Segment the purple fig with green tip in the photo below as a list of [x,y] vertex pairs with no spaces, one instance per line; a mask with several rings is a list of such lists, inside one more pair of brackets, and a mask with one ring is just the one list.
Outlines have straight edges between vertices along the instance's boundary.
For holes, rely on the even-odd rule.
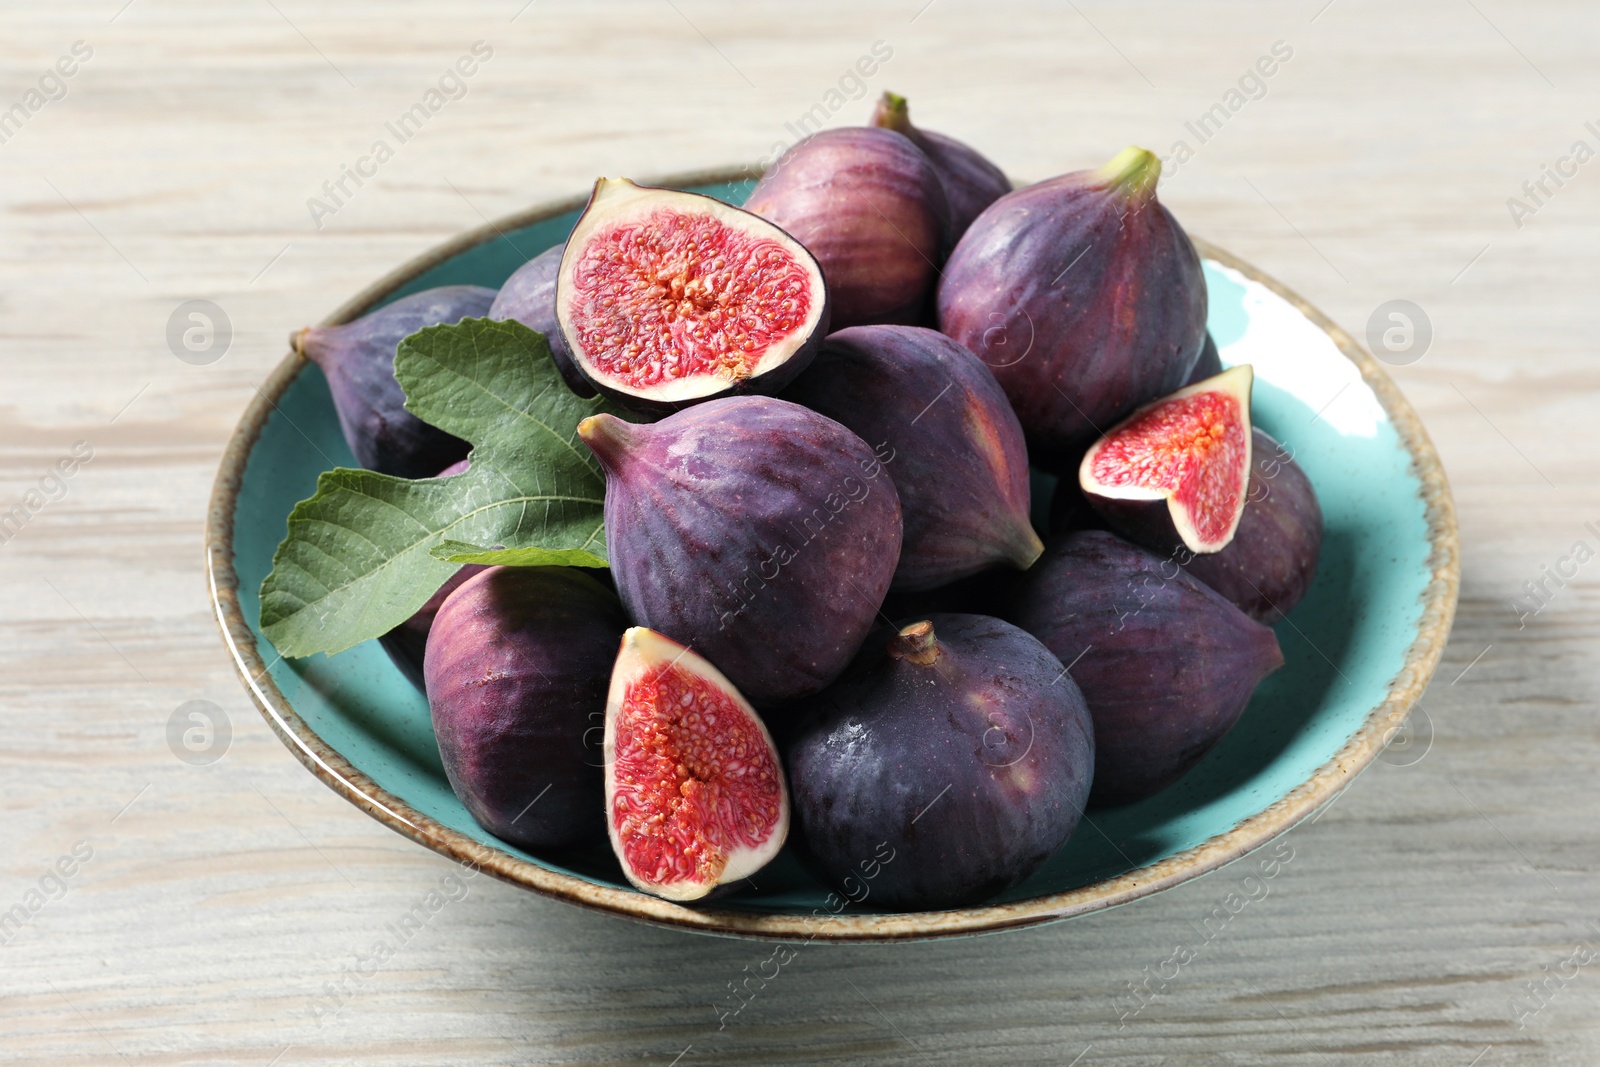
[[910,139],[929,159],[939,176],[950,210],[951,242],[958,241],[976,217],[998,198],[1012,191],[1012,184],[1003,172],[980,152],[954,137],[916,127],[912,123],[906,98],[886,91],[875,106],[869,124],[901,133]]
[[579,423],[578,432],[606,471],[605,529],[612,576],[632,620],[694,649],[725,674],[741,693],[761,706],[814,694],[845,669],[872,626],[896,568],[902,540],[901,505],[885,466],[867,443],[839,423],[789,401],[755,396],[712,399],[647,426],[600,413]]
[[1069,173],[1007,194],[984,211],[966,232],[945,265],[937,296],[939,329],[974,351],[992,370],[1011,401],[1026,434],[1033,465],[1060,474],[1097,437],[1142,404],[1182,387],[1200,356],[1206,329],[1207,293],[1199,256],[1184,231],[1156,197],[1160,160],[1144,149],[1128,148],[1098,170]]
[[831,298],[831,324],[834,329],[873,323],[915,324],[925,313],[948,244],[949,210],[941,178],[930,160],[908,137],[890,130],[871,127],[826,129],[795,144],[771,166],[752,192],[744,207],[776,224],[806,247],[819,263]]

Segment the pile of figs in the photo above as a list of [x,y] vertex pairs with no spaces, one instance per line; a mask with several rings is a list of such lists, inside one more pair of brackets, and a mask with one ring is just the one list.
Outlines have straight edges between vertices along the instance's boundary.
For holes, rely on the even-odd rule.
[[1013,190],[1001,171],[965,143],[912,126],[904,99],[886,93],[866,127],[824,130],[792,146],[761,179],[742,209],[703,196],[603,178],[566,243],[528,262],[497,292],[465,286],[419,293],[345,326],[297,332],[294,345],[325,370],[352,450],[368,468],[419,478],[464,470],[467,446],[411,416],[392,374],[396,343],[419,327],[474,316],[518,320],[545,335],[566,384],[638,416],[592,415],[577,430],[606,476],[607,569],[466,567],[384,645],[425,689],[449,782],[485,829],[524,850],[556,850],[609,840],[625,877],[639,889],[679,902],[734,892],[787,844],[828,885],[872,882],[867,906],[930,910],[981,902],[1018,885],[1065,845],[1090,805],[1135,804],[1179,780],[1234,726],[1261,680],[1284,663],[1272,624],[1305,595],[1317,565],[1323,523],[1314,490],[1285,447],[1251,424],[1252,368],[1224,365],[1206,330],[1207,288],[1195,246],[1157,197],[1158,157],[1130,147],[1104,165]]

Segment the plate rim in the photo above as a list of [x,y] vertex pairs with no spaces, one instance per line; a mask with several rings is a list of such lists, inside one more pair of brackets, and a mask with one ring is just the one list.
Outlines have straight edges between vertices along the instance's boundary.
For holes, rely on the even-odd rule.
[[[224,450],[210,497],[203,545],[208,592],[224,644],[247,692],[283,744],[325,785],[387,827],[456,862],[535,892],[585,908],[660,926],[752,939],[787,941],[883,942],[924,940],[1016,929],[1052,922],[1124,904],[1210,872],[1269,843],[1332,800],[1387,744],[1428,685],[1448,639],[1460,589],[1459,541],[1454,504],[1442,464],[1418,416],[1377,361],[1331,319],[1289,288],[1233,254],[1191,234],[1198,253],[1270,289],[1323,331],[1356,367],[1384,410],[1410,458],[1425,507],[1430,573],[1414,638],[1384,697],[1335,755],[1273,805],[1197,845],[1107,880],[1026,900],[931,912],[850,914],[847,902],[835,914],[769,914],[712,907],[693,908],[541,867],[443,825],[377,785],[308,726],[268,675],[238,600],[238,579],[232,557],[233,520],[246,466],[266,421],[306,361],[292,351],[276,365],[248,403]],[[513,231],[584,207],[588,194],[546,201],[488,222],[430,248],[381,277],[336,308],[321,324],[347,323],[436,266]],[[696,170],[652,179],[641,184],[682,187],[752,180],[760,171],[749,165]]]

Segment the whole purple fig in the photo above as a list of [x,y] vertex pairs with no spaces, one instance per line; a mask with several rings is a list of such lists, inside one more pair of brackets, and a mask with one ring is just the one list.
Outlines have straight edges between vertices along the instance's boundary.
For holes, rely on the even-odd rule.
[[1182,776],[1234,725],[1260,680],[1284,663],[1275,635],[1176,564],[1103,531],[1082,531],[1051,539],[1041,561],[1019,580],[1019,594],[1009,609],[1010,620],[1040,639],[1069,669],[1082,691],[1094,721],[1096,761],[1092,801],[1101,804],[1127,803],[1149,796]]
[[446,286],[412,294],[343,325],[306,327],[291,334],[290,341],[294,350],[317,364],[325,374],[347,443],[359,463],[367,469],[407,478],[429,477],[468,454],[468,443],[424,422],[405,409],[405,395],[394,376],[394,361],[399,342],[424,327],[485,315],[494,301],[496,291],[478,286]]
[[840,424],[790,402],[760,396],[711,400],[650,425],[632,424],[602,413],[585,419],[577,430],[606,470],[605,528],[613,578],[632,620],[693,648],[724,673],[747,698],[761,705],[814,694],[845,669],[872,625],[895,571],[902,540],[901,506],[894,486],[871,447]]
[[980,215],[951,254],[938,289],[939,329],[969,347],[991,368],[1011,401],[1026,434],[1033,465],[1061,474],[1087,444],[1138,406],[1182,387],[1199,357],[1205,334],[1207,294],[1199,257],[1184,231],[1155,197],[1161,162],[1151,152],[1130,147],[1098,171],[1073,172],[1005,195]]
[[949,210],[938,171],[917,146],[900,133],[873,127],[828,129],[801,140],[776,161],[753,190],[745,206],[788,232],[811,252],[820,264],[832,301],[832,324],[835,329],[871,323],[915,323],[928,302],[948,242]]
[[[434,619],[445,600],[453,591],[470,578],[486,569],[484,565],[464,564],[411,617],[379,638],[380,643],[396,667],[421,690],[425,688],[423,669],[426,644]],[[441,478],[450,477],[466,471],[471,464],[464,458],[441,471],[436,476]]]
[[1292,457],[1293,453],[1260,429],[1253,430],[1253,461],[1243,513],[1232,541],[1218,553],[1192,556],[1182,563],[1186,571],[1209,585],[1256,620],[1270,625],[1297,605],[1311,584],[1319,558],[1323,532],[1323,515],[1310,481]]
[[978,215],[1000,197],[1012,191],[1011,182],[999,168],[975,149],[955,138],[936,132],[919,129],[912,124],[906,98],[886,91],[876,105],[869,125],[893,130],[907,136],[930,160],[938,174],[949,205],[952,242],[958,241]]
[[605,837],[601,738],[612,665],[626,622],[615,594],[579,569],[548,567],[490,567],[459,586],[440,607],[427,643],[424,673],[434,729],[447,776],[457,795],[483,828],[511,843],[527,849],[560,847]]
[[1022,881],[1062,846],[1078,825],[1094,773],[1096,734],[1083,696],[1056,657],[1034,637],[996,618],[942,613],[901,627],[881,648],[868,648],[847,676],[812,700],[787,754],[795,817],[807,849],[830,879],[855,899],[898,908],[950,908],[989,897]]
[[1044,549],[1029,520],[1028,462],[1022,431],[1005,396],[987,368],[967,349],[936,331],[912,326],[875,325],[850,328],[830,335],[817,357],[783,395],[839,422],[867,441],[883,458],[899,494],[904,520],[904,539],[893,585],[898,590],[932,589],[1004,561],[1026,570]]
[[580,397],[596,396],[595,387],[579,372],[574,364],[558,325],[555,300],[556,281],[565,245],[558,245],[528,261],[507,279],[496,296],[487,316],[495,320],[514,319],[543,335],[547,340],[553,360],[565,383]]

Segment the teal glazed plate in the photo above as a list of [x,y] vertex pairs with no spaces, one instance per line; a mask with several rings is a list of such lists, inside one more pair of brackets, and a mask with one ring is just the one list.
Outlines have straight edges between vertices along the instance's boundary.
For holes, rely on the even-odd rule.
[[[631,889],[608,850],[531,855],[483,831],[450,790],[433,736],[426,702],[373,640],[334,657],[283,660],[259,630],[259,591],[294,503],[312,495],[319,474],[335,466],[353,466],[321,371],[291,353],[262,385],[227,446],[210,504],[205,552],[210,590],[223,637],[246,689],[285,744],[325,784],[386,825],[435,851],[547,896],[641,921],[710,933],[785,940],[885,941],[923,939],[1017,928],[1104,910],[1191,879],[1261,847],[1328,803],[1392,738],[1429,681],[1446,643],[1459,591],[1457,524],[1444,472],[1417,416],[1373,358],[1319,312],[1266,275],[1206,242],[1197,241],[1210,293],[1209,323],[1225,364],[1253,363],[1255,421],[1288,447],[1315,485],[1327,523],[1321,565],[1308,595],[1276,628],[1287,665],[1264,682],[1232,732],[1177,784],[1138,804],[1090,812],[1070,842],[1046,866],[1013,890],[983,905],[938,912],[886,913],[833,896],[785,851],[752,886],[706,906],[688,908]],[[564,241],[585,201],[582,197],[526,211],[455,239],[394,272],[341,306],[327,321],[341,323],[412,292],[453,283],[498,287],[523,261]],[[728,169],[655,181],[741,203],[754,185],[747,170]]]

